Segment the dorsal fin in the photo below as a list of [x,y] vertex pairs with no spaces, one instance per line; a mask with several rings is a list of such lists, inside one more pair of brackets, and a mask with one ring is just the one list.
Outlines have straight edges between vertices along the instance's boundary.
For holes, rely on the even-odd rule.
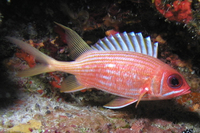
[[101,39],[91,47],[74,31],[71,29],[61,24],[55,22],[58,26],[62,27],[65,31],[65,35],[68,46],[69,46],[70,58],[74,60],[82,54],[86,52],[91,50],[110,51],[129,51],[136,52],[144,54],[157,58],[158,47],[158,43],[157,42],[153,44],[152,45],[151,41],[150,37],[143,38],[143,37],[142,33],[136,33],[136,34],[133,32],[128,33],[124,32],[122,33],[118,33],[114,35],[109,36],[102,39]]
[[150,37],[143,38],[142,33],[136,33],[136,34],[133,32],[128,33],[124,32],[122,33],[118,33],[112,36],[112,35],[108,37],[103,37],[105,38],[101,39],[96,43],[92,46],[92,49],[96,50],[105,51],[113,50],[122,51],[131,51],[140,53],[144,54],[157,58],[158,47],[158,43],[157,42],[153,44],[152,45]]
[[92,48],[88,46],[88,45],[76,32],[69,28],[64,26],[65,25],[60,24],[55,22],[56,24],[65,30],[65,33],[66,41],[68,45],[70,54],[70,58],[74,60],[82,54],[88,51],[93,50]]

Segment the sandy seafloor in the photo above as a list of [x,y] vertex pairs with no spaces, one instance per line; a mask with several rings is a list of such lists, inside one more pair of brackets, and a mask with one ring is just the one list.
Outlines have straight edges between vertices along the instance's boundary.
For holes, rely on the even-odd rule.
[[[180,133],[184,132],[195,133],[200,133],[200,71],[199,22],[199,17],[200,5],[198,1],[191,2],[192,16],[189,22],[177,20],[173,21],[158,12],[154,3],[149,0],[116,0],[104,1],[80,0],[76,1],[68,0],[50,0],[36,1],[32,0],[28,1],[24,0],[1,0],[0,3],[0,51],[0,55],[1,63],[0,68],[1,72],[0,97],[0,132],[5,133],[11,132],[16,133],[97,133]],[[85,92],[80,92],[68,94],[60,93],[59,88],[60,82],[69,75],[59,72],[49,73],[31,77],[21,78],[15,76],[17,71],[28,68],[35,63],[30,57],[22,52],[15,46],[6,41],[5,36],[14,36],[33,45],[45,53],[58,60],[70,61],[68,49],[61,36],[59,28],[55,26],[55,21],[74,29],[89,45],[93,44],[99,39],[109,34],[105,31],[114,30],[119,32],[128,31],[142,32],[144,37],[151,36],[152,40],[159,42],[159,47],[158,58],[178,70],[184,76],[191,88],[191,93],[171,100],[155,101],[141,101],[137,109],[134,104],[124,108],[116,110],[105,109],[103,106],[116,96],[94,89],[90,89]],[[180,13],[170,8],[165,7],[169,4],[173,5],[174,0],[163,1],[163,10],[172,12],[176,15]]]

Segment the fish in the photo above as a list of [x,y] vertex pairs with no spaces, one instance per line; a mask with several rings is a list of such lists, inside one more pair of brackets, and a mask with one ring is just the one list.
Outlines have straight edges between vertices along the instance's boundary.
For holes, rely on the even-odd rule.
[[157,100],[171,99],[182,95],[190,93],[190,87],[182,75],[176,70],[167,64],[157,58],[158,48],[158,43],[152,43],[150,37],[143,38],[142,33],[136,33],[132,32],[128,33],[124,32],[109,36],[101,39],[91,47],[73,30],[61,24],[55,23],[64,30],[64,35],[69,48],[69,56],[74,61],[58,61],[46,55],[25,42],[13,37],[6,37],[10,42],[15,44],[29,54],[34,56],[36,60],[41,63],[34,67],[18,72],[16,76],[25,77],[32,76],[48,72],[59,71],[71,74],[62,82],[60,91],[66,93],[71,93],[83,90],[83,89],[94,88],[118,96],[114,99],[103,106],[106,108],[111,109],[120,109],[136,102],[136,108],[140,101]]

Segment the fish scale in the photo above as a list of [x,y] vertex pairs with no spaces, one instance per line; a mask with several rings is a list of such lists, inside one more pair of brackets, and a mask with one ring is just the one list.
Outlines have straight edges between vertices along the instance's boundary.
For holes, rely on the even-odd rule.
[[[74,62],[70,65],[66,64],[69,62],[63,62],[63,64],[60,63],[55,65],[55,69],[57,70],[66,72],[75,75],[77,79],[80,84],[81,85],[87,88],[97,88],[105,91],[110,93],[122,96],[131,97],[133,93],[134,93],[138,92],[134,96],[139,98],[140,87],[141,89],[147,81],[146,77],[151,78],[152,76],[150,75],[155,75],[156,72],[157,74],[158,69],[166,64],[155,58],[142,54],[133,52],[111,51],[109,53],[104,51],[90,51],[86,53],[85,53],[81,56]],[[126,85],[120,82],[115,82],[119,80],[119,79],[123,79],[123,81],[127,81],[129,78],[132,85]],[[101,78],[104,76],[110,76],[115,77],[110,80],[108,80]],[[114,64],[117,66],[114,68],[104,67],[109,64]],[[125,72],[128,76],[124,77],[125,73],[121,74],[124,70]],[[130,90],[134,87],[134,88],[137,88],[137,91]],[[106,71],[110,71],[107,74]],[[64,70],[63,66],[65,66]],[[136,75],[138,76],[134,76],[134,74]],[[156,84],[160,84],[159,82]],[[118,89],[116,88],[120,88],[120,90]],[[86,71],[89,70],[91,71]]]
[[[73,69],[77,71],[74,73],[72,72],[77,78],[81,85],[85,86],[89,88],[100,88],[111,93],[128,96],[128,92],[130,95],[133,91],[131,91],[132,85],[124,83],[129,80],[129,82],[135,83],[133,87],[139,88],[141,88],[141,87],[145,80],[147,80],[147,76],[149,79],[152,73],[154,73],[155,69],[150,67],[146,68],[147,62],[145,57],[143,61],[139,60],[140,62],[132,56],[136,53],[132,53],[126,52],[130,54],[128,58],[126,54],[126,58],[124,58],[124,53],[122,57],[121,54],[116,54],[122,52],[118,51],[114,51],[110,52],[109,56],[107,55],[105,56],[103,51],[97,51],[95,52],[90,52],[90,54],[86,53],[86,55],[81,56],[77,61],[77,65],[80,67]],[[109,67],[108,64],[115,65],[115,67]],[[109,80],[103,77],[111,77],[111,79]],[[123,82],[117,82],[115,81],[120,81],[121,78]],[[164,65],[166,65],[162,62],[159,62]],[[153,61],[156,58],[152,58]],[[137,75],[138,76],[134,76],[133,74]],[[139,89],[136,91],[138,92],[140,90]],[[79,63],[78,61],[79,59],[80,61]],[[130,91],[130,92],[127,91],[130,90]],[[76,70],[79,69],[78,71]],[[91,70],[89,71],[86,70]],[[129,75],[127,76],[124,75]],[[121,88],[119,89],[116,88]],[[119,90],[118,92],[116,91]]]
[[[141,55],[140,57],[138,53],[130,52],[126,52],[126,55],[122,54],[122,52],[118,51],[113,51],[108,53],[110,54],[103,55],[106,53],[102,51],[96,51],[94,52],[90,52],[88,56],[87,52],[86,55],[81,56],[77,61],[76,59],[76,64],[80,65],[80,66],[88,64],[113,64],[117,62],[118,64],[122,63],[124,64],[131,63],[132,65],[136,65],[139,67],[133,68],[136,70],[142,66],[146,69],[155,69],[155,67],[160,67],[163,65],[165,65],[166,64],[152,57],[150,58],[147,56],[140,54]],[[80,67],[79,68],[77,68],[83,71],[84,71],[84,69]],[[92,69],[93,65],[92,67],[88,67],[88,69]],[[148,68],[145,67],[148,66]],[[100,67],[99,65],[98,67]]]
[[[99,51],[95,51],[95,52],[93,51],[94,54],[92,54],[89,52],[87,52],[91,55],[84,54],[75,61],[79,61],[84,62],[90,61],[94,61],[96,60],[100,61],[105,60],[105,56],[108,59],[113,60],[114,58],[118,58],[118,60],[124,60],[136,62],[136,61],[138,62],[142,62],[149,66],[154,65],[152,66],[158,65],[158,66],[166,63],[161,62],[161,61],[149,56],[142,54],[134,52],[128,52],[116,51],[111,54],[109,53],[111,52]],[[95,54],[96,53],[98,54]]]

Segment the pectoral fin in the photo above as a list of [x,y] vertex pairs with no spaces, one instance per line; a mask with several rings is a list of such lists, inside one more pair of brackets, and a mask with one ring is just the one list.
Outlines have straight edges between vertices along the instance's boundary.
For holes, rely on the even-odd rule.
[[137,108],[138,105],[143,96],[148,92],[148,88],[143,88],[145,89],[141,91],[140,94],[140,95],[136,104],[135,108]]
[[115,99],[108,103],[109,104],[104,105],[105,108],[114,109],[119,109],[129,105],[137,101],[137,99],[126,98],[122,97],[119,97]]
[[62,82],[60,91],[62,92],[69,93],[78,91],[86,89],[86,87],[80,85],[77,80],[75,76],[73,75],[68,76],[63,82]]

